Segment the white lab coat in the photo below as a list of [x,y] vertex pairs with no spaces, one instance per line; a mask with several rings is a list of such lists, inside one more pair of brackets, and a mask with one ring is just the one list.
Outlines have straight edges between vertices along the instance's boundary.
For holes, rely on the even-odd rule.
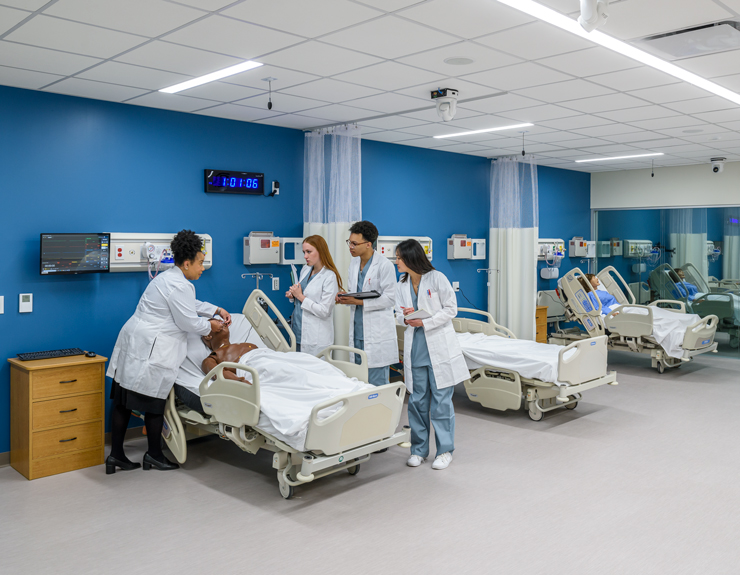
[[[431,318],[423,320],[424,331],[437,387],[441,389],[452,386],[469,378],[469,372],[451,321],[457,314],[457,306],[456,297],[451,285],[445,275],[434,269],[421,277],[418,293],[418,307],[425,309],[432,314]],[[410,291],[411,287],[411,277],[404,283],[398,281],[396,289],[396,319],[399,325],[405,326],[403,313],[400,307],[413,307]],[[414,328],[407,325],[404,334],[404,379],[409,392],[413,393],[411,357]]]
[[[333,312],[335,305],[335,299],[338,292],[338,284],[336,274],[324,266],[309,283],[304,292],[305,298],[301,305],[302,311],[301,351],[312,355],[316,355],[334,343]],[[299,284],[311,272],[312,268],[305,265],[300,271]]]
[[157,275],[149,284],[140,299],[135,312],[122,328],[113,350],[106,375],[115,379],[123,388],[148,396],[163,399],[167,397],[177,377],[179,368],[187,355],[187,333],[191,332],[207,336],[211,330],[208,318],[212,317],[218,308],[212,304],[198,301],[195,297],[195,288],[178,267],[174,267]]
[[352,311],[349,329],[349,345],[354,346],[354,314],[358,312],[363,313],[364,346],[369,368],[385,367],[398,362],[398,344],[395,325],[394,311],[396,296],[396,280],[395,267],[391,261],[375,252],[366,274],[363,286],[356,286],[360,268],[360,257],[352,258],[349,268],[348,292],[369,291],[376,290],[382,295],[374,299],[365,299],[362,306],[351,306]]

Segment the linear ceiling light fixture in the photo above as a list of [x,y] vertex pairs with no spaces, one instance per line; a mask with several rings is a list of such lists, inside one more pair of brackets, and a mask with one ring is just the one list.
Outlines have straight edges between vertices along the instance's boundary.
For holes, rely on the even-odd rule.
[[740,94],[734,92],[677,66],[596,30],[589,33],[584,30],[576,20],[531,0],[497,0],[497,1],[590,41],[675,77],[735,103],[740,105]]
[[523,123],[520,124],[498,127],[479,130],[469,131],[451,134],[434,136],[435,139],[439,139],[457,137],[490,132],[500,131],[519,128],[534,126],[530,123]]
[[175,85],[170,87],[159,90],[159,92],[170,93],[175,93],[211,82],[230,76],[252,69],[262,66],[262,63],[251,61],[247,61],[242,63],[184,82]]
[[648,157],[657,156],[661,156],[665,153],[647,153],[649,154],[632,155],[612,157],[606,157],[589,159],[579,160],[575,161],[575,163],[580,163],[613,160],[628,159]]

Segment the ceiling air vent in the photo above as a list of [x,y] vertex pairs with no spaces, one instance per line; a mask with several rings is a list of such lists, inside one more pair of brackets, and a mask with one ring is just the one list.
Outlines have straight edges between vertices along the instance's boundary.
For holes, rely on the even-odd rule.
[[724,21],[711,24],[648,37],[636,42],[649,51],[661,57],[674,60],[716,53],[740,48],[740,22],[730,21]]

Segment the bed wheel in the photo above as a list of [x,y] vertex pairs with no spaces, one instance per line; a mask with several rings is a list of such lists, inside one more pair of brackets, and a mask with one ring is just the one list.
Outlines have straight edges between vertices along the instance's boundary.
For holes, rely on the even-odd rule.
[[288,484],[281,482],[279,485],[279,489],[281,494],[284,499],[288,500],[292,498],[294,494],[294,488]]
[[354,466],[347,469],[348,473],[353,476],[358,474],[360,470],[360,464],[358,464]]
[[740,337],[731,337],[730,339],[730,343],[729,343],[731,348],[736,348],[740,347]]
[[659,373],[662,374],[664,373],[665,369],[665,364],[661,361],[659,361],[657,367]]
[[[571,404],[563,406],[569,410],[573,410],[577,407],[578,403],[577,401]],[[569,397],[569,400],[575,399],[573,396]]]
[[536,405],[536,403],[532,403],[529,408],[528,413],[530,419],[534,421],[541,421],[544,416],[544,412],[539,409]]

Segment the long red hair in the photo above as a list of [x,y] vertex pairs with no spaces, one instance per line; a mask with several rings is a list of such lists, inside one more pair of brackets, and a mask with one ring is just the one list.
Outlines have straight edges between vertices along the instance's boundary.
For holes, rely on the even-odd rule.
[[327,268],[335,274],[340,291],[344,291],[341,277],[334,263],[327,244],[324,238],[319,235],[312,235],[303,240],[304,243],[308,243],[317,250],[323,266]]

